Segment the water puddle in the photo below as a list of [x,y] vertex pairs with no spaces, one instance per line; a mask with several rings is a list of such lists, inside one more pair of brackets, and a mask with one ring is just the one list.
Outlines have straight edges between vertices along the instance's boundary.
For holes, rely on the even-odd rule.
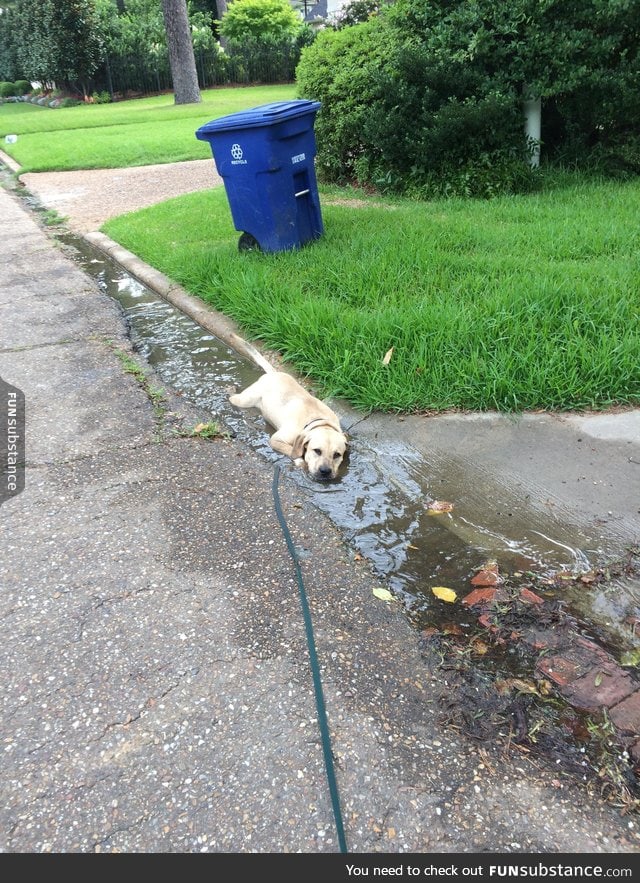
[[[495,741],[506,728],[510,739],[540,751],[583,777],[586,763],[584,746],[588,741],[593,777],[611,790],[614,799],[636,809],[635,780],[627,761],[611,740],[610,721],[594,719],[543,692],[539,677],[530,674],[540,654],[540,641],[562,634],[565,647],[595,636],[617,659],[640,646],[640,558],[608,575],[607,580],[591,580],[588,538],[559,524],[553,536],[540,530],[538,520],[515,499],[509,502],[508,535],[488,517],[478,524],[461,514],[463,506],[433,517],[427,505],[440,496],[436,487],[460,501],[471,494],[468,474],[428,460],[412,445],[357,433],[358,415],[340,412],[343,425],[351,437],[347,468],[337,483],[321,484],[310,481],[303,471],[283,464],[303,494],[334,523],[358,556],[367,560],[403,602],[411,622],[420,630],[427,664],[438,658],[448,686],[441,699],[441,718],[474,739]],[[121,308],[134,348],[153,368],[163,383],[203,410],[270,462],[283,461],[269,446],[267,430],[260,414],[236,410],[228,402],[229,392],[253,383],[261,371],[126,272],[122,267],[81,238],[65,232],[57,237],[73,258]],[[461,596],[472,590],[470,580],[496,561],[509,594],[482,623],[481,611],[434,600],[433,587],[453,585]],[[542,605],[523,595],[526,580],[551,604]],[[485,499],[491,499],[491,487],[474,488]],[[571,581],[558,581],[558,571],[572,572]],[[426,645],[436,640],[435,655]]]
[[[589,776],[607,790],[607,799],[635,810],[640,800],[637,781],[628,759],[628,735],[616,749],[607,715],[594,716],[556,698],[538,669],[541,648],[561,645],[575,649],[584,635],[601,640],[612,662],[640,645],[640,559],[636,570],[617,573],[601,586],[590,584],[588,556],[565,535],[547,536],[534,525],[532,514],[510,506],[512,536],[470,521],[454,510],[432,517],[424,501],[433,501],[438,471],[415,448],[389,439],[370,441],[356,431],[351,434],[348,467],[336,483],[320,484],[310,481],[303,471],[287,465],[288,474],[308,499],[331,519],[357,554],[368,561],[404,604],[409,618],[420,631],[427,666],[436,663],[448,686],[440,699],[440,719],[476,740],[495,743],[502,735],[546,756],[583,780]],[[79,263],[122,308],[134,347],[168,386],[208,413],[271,462],[283,461],[269,446],[265,424],[258,413],[236,411],[228,402],[229,392],[252,383],[261,371],[131,276],[109,258],[78,237],[66,235],[59,238],[73,249]],[[451,605],[435,600],[432,589],[438,586],[472,587],[470,579],[494,560],[505,577],[506,604],[497,600],[491,614],[459,604]],[[540,596],[532,604],[524,586],[529,574]],[[557,582],[558,571],[572,571],[573,583]],[[344,428],[363,418],[341,415]],[[464,495],[465,476],[458,476],[457,485]],[[574,580],[582,572],[585,583]]]
[[[583,551],[562,537],[551,537],[522,522],[525,514],[513,513],[514,539],[486,526],[475,524],[453,511],[432,518],[423,501],[433,500],[434,468],[410,445],[376,438],[375,445],[352,431],[348,467],[338,482],[322,485],[310,481],[301,470],[289,469],[290,476],[310,500],[331,519],[357,553],[367,560],[402,600],[417,626],[438,625],[452,617],[448,606],[433,602],[433,586],[468,586],[470,577],[490,559],[499,561],[501,571],[549,573],[560,570],[587,572],[591,564]],[[280,459],[269,446],[265,424],[258,413],[240,412],[228,403],[229,391],[246,386],[258,378],[261,371],[125,271],[122,267],[79,237],[64,233],[59,240],[72,249],[78,263],[121,306],[134,347],[166,383],[192,403],[204,409],[272,463]],[[581,617],[598,617],[614,635],[632,607],[637,610],[640,591],[633,581],[602,593],[585,592],[582,584],[574,599]],[[342,418],[345,428],[360,418]],[[567,601],[566,584],[562,593]]]

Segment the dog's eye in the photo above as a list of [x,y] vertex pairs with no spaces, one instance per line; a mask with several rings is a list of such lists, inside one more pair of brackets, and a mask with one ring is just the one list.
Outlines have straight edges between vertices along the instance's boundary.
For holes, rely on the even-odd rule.
[[333,459],[335,460],[340,458],[341,456],[342,455],[338,452],[335,452],[333,455]]
[[322,453],[321,449],[316,449],[318,448],[314,449],[313,449],[315,454],[321,457]]

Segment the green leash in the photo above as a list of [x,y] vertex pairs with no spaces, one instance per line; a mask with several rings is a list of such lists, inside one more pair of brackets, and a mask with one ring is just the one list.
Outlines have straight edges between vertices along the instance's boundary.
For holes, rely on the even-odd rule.
[[282,509],[278,488],[280,466],[276,463],[273,481],[273,494],[276,513],[287,544],[289,552],[294,563],[305,628],[314,688],[317,714],[321,736],[324,758],[339,846],[342,853],[348,853],[346,842],[331,748],[331,744],[317,656],[310,610],[304,586],[300,564]]

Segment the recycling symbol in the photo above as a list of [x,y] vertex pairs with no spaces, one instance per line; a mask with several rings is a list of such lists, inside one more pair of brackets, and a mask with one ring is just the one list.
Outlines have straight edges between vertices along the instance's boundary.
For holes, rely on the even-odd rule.
[[234,159],[238,160],[242,159],[243,155],[243,150],[239,144],[236,143],[231,146],[231,154]]

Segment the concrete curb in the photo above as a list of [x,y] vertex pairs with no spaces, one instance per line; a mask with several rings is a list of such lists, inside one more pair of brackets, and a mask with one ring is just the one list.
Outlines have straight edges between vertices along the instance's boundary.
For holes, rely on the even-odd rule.
[[16,173],[20,171],[21,167],[13,158],[4,152],[5,151],[0,150],[0,161],[8,167],[12,172]]

